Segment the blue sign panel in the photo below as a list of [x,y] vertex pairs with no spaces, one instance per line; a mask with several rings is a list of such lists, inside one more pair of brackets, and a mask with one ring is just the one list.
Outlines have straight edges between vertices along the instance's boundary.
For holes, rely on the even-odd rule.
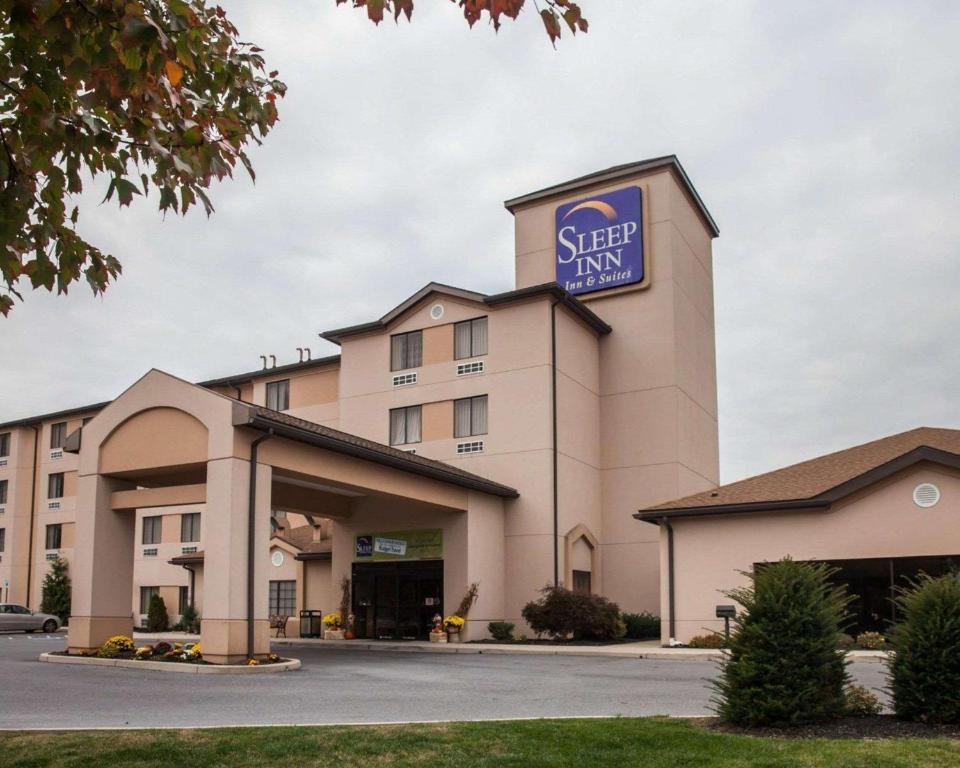
[[373,537],[369,535],[356,536],[356,557],[372,557],[374,550]]
[[642,215],[642,193],[640,187],[631,187],[572,202],[558,207],[556,213],[556,281],[572,294],[584,294],[643,281],[645,272]]

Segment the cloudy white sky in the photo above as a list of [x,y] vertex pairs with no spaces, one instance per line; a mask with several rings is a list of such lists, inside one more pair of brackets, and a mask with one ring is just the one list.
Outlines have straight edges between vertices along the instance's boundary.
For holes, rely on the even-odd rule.
[[490,293],[512,288],[512,222],[502,200],[614,164],[677,153],[722,229],[715,250],[722,480],[726,481],[917,425],[960,426],[960,180],[960,56],[960,4],[953,2],[767,2],[692,0],[580,0],[592,31],[551,48],[534,14],[501,29],[467,28],[452,3],[419,0],[413,24],[373,26],[358,13],[331,0],[220,0],[247,39],[257,41],[289,87],[278,128],[254,154],[258,184],[240,176],[213,189],[216,215],[160,218],[153,199],[120,212],[91,195],[82,211],[83,233],[124,262],[124,277],[100,300],[81,285],[64,299],[33,292],[0,326],[0,421],[111,398],[152,366],[195,380],[255,369],[263,352],[293,363],[298,346],[311,346],[316,356],[336,350],[316,337],[317,331],[373,319],[432,279]]

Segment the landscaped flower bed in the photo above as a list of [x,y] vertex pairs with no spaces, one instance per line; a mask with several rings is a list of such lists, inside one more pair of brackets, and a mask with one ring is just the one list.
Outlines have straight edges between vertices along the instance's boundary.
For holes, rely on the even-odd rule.
[[[137,648],[131,638],[123,635],[117,635],[106,641],[97,651],[71,654],[67,650],[53,655],[93,657],[94,658],[176,663],[201,665],[211,663],[203,660],[201,643],[186,643],[162,641],[153,645],[147,644]],[[272,652],[264,659],[249,659],[245,664],[252,666],[275,664],[286,660]]]

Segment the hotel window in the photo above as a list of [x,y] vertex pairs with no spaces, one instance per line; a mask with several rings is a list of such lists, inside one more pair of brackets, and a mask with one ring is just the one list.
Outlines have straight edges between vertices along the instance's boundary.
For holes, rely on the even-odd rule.
[[395,371],[420,367],[422,363],[422,331],[415,331],[391,336],[391,371]]
[[455,357],[458,360],[487,354],[488,344],[488,327],[487,316],[467,321],[456,323],[454,327]]
[[61,548],[62,540],[62,524],[51,524],[46,526],[45,539],[45,550],[56,550]]
[[273,616],[291,616],[295,614],[296,606],[296,582],[292,580],[287,581],[269,581],[269,608],[268,615]]
[[179,587],[178,604],[178,612],[181,616],[185,613],[189,605],[189,588],[186,586]]
[[161,542],[162,520],[162,516],[147,516],[143,518],[142,539],[142,544],[145,545],[157,544]]
[[5,529],[0,527],[0,553],[5,552]]
[[289,407],[289,399],[290,379],[277,381],[266,383],[266,407],[276,411],[286,411]]
[[149,613],[149,607],[151,600],[154,595],[159,595],[159,586],[140,586],[140,609],[139,613],[145,615]]
[[10,439],[10,434],[11,433],[8,432],[0,434],[0,457],[9,457]]
[[454,437],[459,438],[487,434],[488,399],[486,395],[454,401]]
[[591,585],[591,572],[589,571],[573,570],[572,574],[573,580],[573,591],[578,593],[587,595],[591,594],[592,583]]
[[0,505],[6,504],[7,500],[8,488],[8,482],[5,478],[4,480],[0,480]]
[[422,436],[421,430],[422,416],[422,407],[418,405],[404,408],[392,409],[390,413],[390,445],[400,445],[421,442]]
[[51,473],[48,477],[48,499],[59,499],[63,497],[64,491],[64,473],[61,472],[57,473]]
[[50,449],[58,449],[63,447],[66,436],[67,422],[60,422],[51,425],[50,436]]
[[181,515],[181,543],[199,542],[200,538],[200,513],[190,513]]

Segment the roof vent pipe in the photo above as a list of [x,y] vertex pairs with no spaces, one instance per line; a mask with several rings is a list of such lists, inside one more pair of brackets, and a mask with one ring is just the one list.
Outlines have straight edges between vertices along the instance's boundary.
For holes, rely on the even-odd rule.
[[264,355],[260,355],[260,357],[262,361],[262,369],[266,370],[267,366],[267,357]]
[[304,349],[302,348],[296,348],[299,354],[299,362],[304,362]]
[[272,354],[268,356],[270,357],[272,363],[270,367],[275,368],[277,363],[276,356]]
[[306,361],[310,361],[312,359],[311,350],[312,349],[304,347],[304,351],[306,355]]

